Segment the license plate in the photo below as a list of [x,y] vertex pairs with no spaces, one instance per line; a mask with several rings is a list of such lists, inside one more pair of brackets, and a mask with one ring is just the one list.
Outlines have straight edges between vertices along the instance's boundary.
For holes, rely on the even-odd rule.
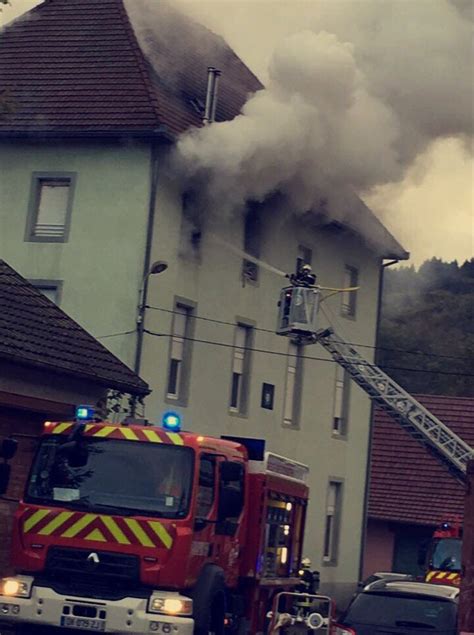
[[100,632],[106,631],[105,630],[106,621],[94,619],[87,618],[66,616],[61,616],[61,626],[68,628],[74,628],[93,631]]

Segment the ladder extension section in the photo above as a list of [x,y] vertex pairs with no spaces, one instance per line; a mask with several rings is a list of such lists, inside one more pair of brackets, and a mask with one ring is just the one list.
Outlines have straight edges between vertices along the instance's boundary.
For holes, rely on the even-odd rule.
[[317,340],[331,355],[333,359],[348,371],[352,378],[380,407],[386,411],[396,420],[416,439],[425,445],[436,454],[459,480],[465,483],[467,463],[474,458],[474,449],[465,442],[378,367],[368,362],[352,347],[346,343],[330,328],[316,333]]

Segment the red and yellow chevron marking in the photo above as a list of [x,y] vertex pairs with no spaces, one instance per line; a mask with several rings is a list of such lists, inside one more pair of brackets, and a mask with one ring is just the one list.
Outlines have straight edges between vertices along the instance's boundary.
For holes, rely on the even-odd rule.
[[128,517],[115,517],[96,514],[48,509],[35,509],[27,508],[23,516],[23,535],[50,536],[56,536],[92,542],[111,543],[123,545],[138,545],[142,547],[171,549],[174,540],[165,526],[157,520],[139,520]]
[[436,584],[443,584],[453,586],[460,586],[461,581],[461,577],[459,573],[455,572],[435,571],[430,571],[426,574],[425,581]]
[[[86,436],[102,438],[118,439],[132,441],[142,441],[154,443],[164,443],[178,445],[184,445],[183,439],[179,433],[167,432],[161,429],[152,427],[147,428],[120,426],[104,424],[86,424],[83,434]],[[68,423],[57,423],[49,426],[48,431],[52,434],[58,435],[71,433],[74,423]]]

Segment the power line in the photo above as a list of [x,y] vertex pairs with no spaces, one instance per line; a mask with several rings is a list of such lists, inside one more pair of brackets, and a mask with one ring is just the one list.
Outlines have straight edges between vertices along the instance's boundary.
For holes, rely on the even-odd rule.
[[[211,345],[218,347],[242,350],[284,357],[291,357],[314,361],[319,361],[329,363],[340,363],[335,360],[320,357],[308,356],[304,355],[300,356],[278,351],[263,349],[252,347],[237,347],[233,344],[185,336],[179,336],[182,340]],[[447,375],[461,377],[474,377],[474,374],[422,369],[387,366],[376,366],[368,362],[358,362],[358,366],[363,365],[373,368],[378,368],[384,370],[392,370],[433,374]],[[144,332],[152,336],[165,338],[174,336],[174,333],[160,333],[148,330],[145,327]]]
[[[391,352],[403,353],[422,356],[454,360],[459,361],[469,361],[470,357],[463,357],[426,352],[427,351],[413,351],[404,349],[384,347],[352,342],[348,341],[346,343],[352,346],[376,350]],[[239,325],[235,322],[233,322],[206,317],[190,313],[188,318],[207,322],[235,327]],[[171,314],[179,314],[178,311],[161,307],[147,305],[146,308],[149,309]],[[261,327],[253,326],[252,329],[259,332],[275,334],[275,330],[265,328]]]
[[136,332],[136,329],[135,329],[127,331],[118,333],[116,333],[110,334],[96,337],[97,341],[98,340],[115,337],[120,336],[122,336],[132,334]]

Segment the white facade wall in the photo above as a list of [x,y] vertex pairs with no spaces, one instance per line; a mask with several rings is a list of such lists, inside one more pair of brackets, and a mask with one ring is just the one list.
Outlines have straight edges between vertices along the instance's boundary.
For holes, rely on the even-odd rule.
[[[243,224],[241,218],[220,218],[217,209],[206,220],[198,259],[194,258],[183,239],[181,197],[177,184],[160,172],[151,262],[164,259],[170,265],[166,272],[149,278],[148,304],[165,310],[147,309],[145,328],[162,336],[145,334],[141,374],[154,391],[146,402],[146,418],[158,422],[166,409],[181,411],[185,429],[215,435],[226,434],[265,438],[269,449],[309,464],[311,495],[305,551],[321,574],[324,590],[347,596],[358,578],[370,410],[370,402],[358,387],[352,385],[347,436],[339,439],[331,433],[336,369],[321,346],[309,346],[304,355],[323,359],[303,361],[302,407],[298,430],[283,426],[283,398],[285,389],[288,340],[275,335],[278,294],[286,279],[260,268],[258,285],[242,284],[242,258],[211,239],[212,231],[240,249],[243,244]],[[61,307],[97,338],[134,329],[145,247],[150,176],[150,149],[140,145],[58,144],[47,146],[14,144],[0,149],[0,256],[27,278],[63,280]],[[260,258],[285,271],[293,272],[300,243],[312,250],[312,262],[321,284],[338,287],[343,283],[345,264],[358,268],[361,289],[358,293],[356,319],[340,317],[340,296],[326,301],[334,327],[351,342],[374,344],[380,259],[352,234],[326,229],[312,230],[289,212],[275,214],[264,227]],[[56,244],[24,242],[24,235],[32,171],[62,171],[78,172],[69,242]],[[212,343],[190,342],[191,360],[187,406],[181,406],[166,397],[167,376],[173,313],[177,298],[189,302],[197,316],[231,323],[228,325],[194,319],[192,337]],[[244,320],[256,326],[252,348],[279,353],[252,352],[248,412],[244,417],[229,411],[235,321]],[[342,482],[343,497],[337,563],[322,562],[327,488],[330,478]],[[100,340],[132,367],[136,337],[130,334]],[[274,410],[266,410],[260,406],[262,382],[275,385]],[[321,314],[321,327],[329,325]]]
[[[95,337],[134,330],[138,291],[143,274],[143,264],[148,214],[150,171],[150,149],[144,144],[123,145],[103,142],[35,143],[0,143],[0,257],[27,279],[61,281],[61,307],[83,327]],[[24,241],[30,203],[33,172],[52,173],[70,172],[76,175],[68,242],[57,243]],[[127,338],[107,338],[101,341],[129,365],[133,364],[134,335]]]
[[[322,347],[315,345],[305,349],[305,356],[321,358],[326,361],[304,360],[302,403],[299,430],[282,426],[287,359],[288,340],[274,334],[279,291],[288,281],[260,267],[258,285],[242,284],[242,258],[212,239],[211,234],[217,234],[231,245],[243,248],[243,224],[240,218],[220,218],[216,209],[204,227],[199,262],[186,253],[177,254],[186,242],[181,235],[181,201],[176,186],[162,177],[158,193],[155,233],[152,260],[166,260],[170,267],[165,273],[149,278],[148,305],[169,311],[177,300],[188,301],[197,316],[232,323],[243,320],[255,325],[251,364],[248,415],[242,416],[229,411],[229,406],[235,327],[195,318],[192,338],[203,342],[191,342],[191,371],[187,406],[183,407],[166,397],[167,377],[173,314],[151,308],[146,311],[146,329],[166,336],[145,335],[142,376],[155,389],[147,401],[146,416],[153,421],[159,420],[164,412],[170,409],[181,412],[184,428],[210,435],[225,434],[265,438],[269,449],[310,465],[311,504],[309,509],[305,551],[321,574],[324,589],[347,597],[358,577],[370,412],[370,399],[353,383],[351,387],[347,436],[337,438],[332,432],[336,368]],[[341,296],[336,296],[323,304],[337,331],[349,341],[373,345],[375,337],[380,259],[353,235],[335,230],[311,230],[288,212],[286,216],[277,213],[264,228],[261,249],[261,259],[284,271],[294,271],[299,244],[310,248],[320,284],[336,287],[342,286],[345,264],[358,268],[361,289],[358,293],[356,319],[342,317],[340,313]],[[329,479],[342,482],[343,499],[337,565],[324,563],[322,559],[326,498]],[[275,402],[273,411],[261,408],[261,391],[263,382],[275,385]],[[321,314],[321,327],[328,326],[327,319]],[[366,355],[372,360],[373,350],[369,348]],[[275,351],[281,356],[258,351]]]

